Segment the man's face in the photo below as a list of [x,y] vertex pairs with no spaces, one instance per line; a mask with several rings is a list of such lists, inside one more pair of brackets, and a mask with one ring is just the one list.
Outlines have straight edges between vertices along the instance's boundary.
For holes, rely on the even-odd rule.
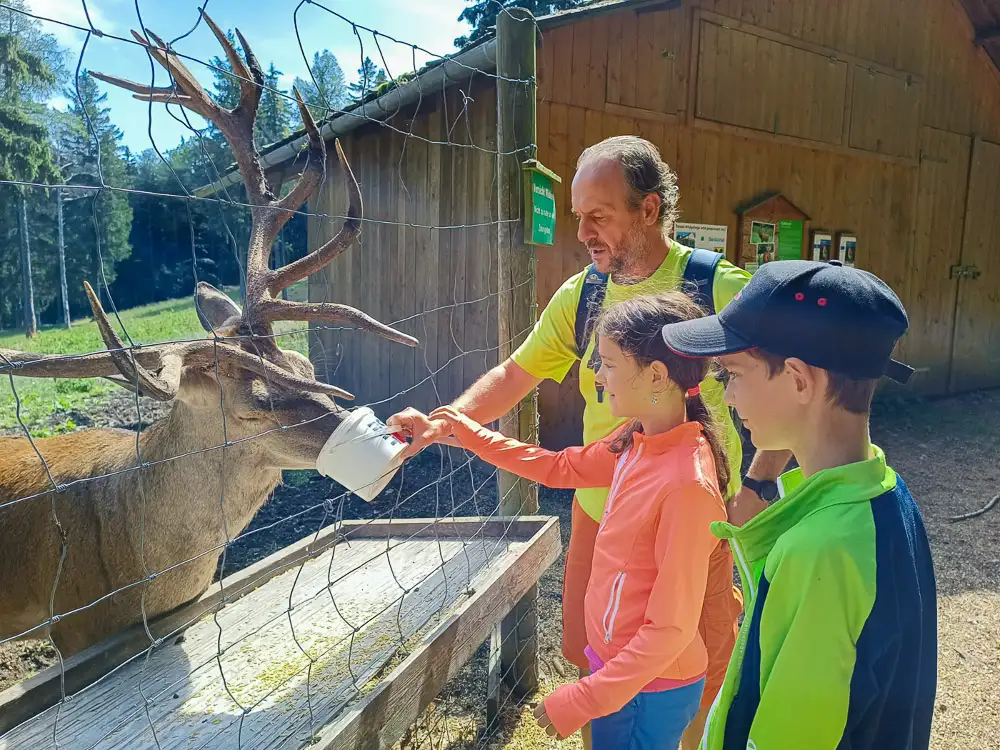
[[645,260],[649,252],[649,233],[654,226],[659,204],[658,196],[647,196],[642,206],[634,211],[629,208],[627,200],[627,189],[621,167],[613,160],[591,159],[580,166],[572,185],[572,209],[578,220],[578,239],[586,247],[597,270],[602,273],[611,273],[615,280],[628,275]]
[[766,362],[747,353],[738,353],[719,357],[719,363],[728,375],[724,401],[727,405],[736,409],[743,423],[751,433],[754,445],[761,450],[794,450],[795,436],[806,418],[794,377],[788,369],[771,376]]

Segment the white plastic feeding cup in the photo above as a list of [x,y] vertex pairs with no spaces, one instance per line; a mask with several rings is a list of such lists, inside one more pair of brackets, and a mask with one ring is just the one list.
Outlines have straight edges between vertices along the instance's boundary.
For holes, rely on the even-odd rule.
[[369,407],[359,407],[351,412],[328,439],[317,458],[316,467],[320,473],[334,480],[366,501],[372,502],[386,486],[398,470],[402,462],[401,454],[407,444],[393,435]]

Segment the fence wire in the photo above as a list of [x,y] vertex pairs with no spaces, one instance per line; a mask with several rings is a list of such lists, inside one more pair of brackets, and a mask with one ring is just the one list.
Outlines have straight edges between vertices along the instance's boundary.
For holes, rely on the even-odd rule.
[[[323,381],[334,383],[346,357],[367,356],[367,367],[385,367],[371,355],[383,352],[342,326],[314,322],[310,326],[211,335],[213,360],[200,371],[213,377],[217,425],[194,425],[195,411],[187,403],[158,404],[131,387],[132,435],[126,443],[73,435],[49,441],[31,434],[17,386],[31,358],[0,349],[0,374],[8,380],[20,433],[40,474],[17,492],[0,494],[0,537],[22,532],[45,541],[20,563],[21,602],[8,594],[13,616],[0,616],[0,647],[25,639],[48,640],[54,664],[46,706],[11,721],[0,704],[0,748],[243,748],[327,746],[333,730],[427,634],[451,616],[524,539],[511,531],[515,519],[502,514],[496,472],[462,451],[437,445],[404,465],[377,499],[366,505],[347,487],[313,476],[286,486],[265,506],[274,479],[289,446],[327,419],[274,408],[280,388],[262,369],[268,405],[250,432],[244,423],[249,389],[220,353],[239,345],[264,361],[261,345],[307,335],[310,359]],[[315,0],[300,0],[292,13],[298,46],[307,69],[310,63],[300,32],[300,19],[349,27],[363,61],[374,48],[390,80],[389,91],[421,83],[420,75],[437,65],[459,66],[466,76],[419,93],[418,100],[376,119],[363,106],[378,97],[363,80],[361,102],[345,109],[310,101],[325,113],[323,120],[360,119],[372,130],[354,142],[391,132],[395,168],[390,174],[353,161],[362,190],[382,177],[378,190],[408,197],[441,186],[408,168],[407,149],[416,141],[425,148],[482,154],[492,169],[484,196],[490,213],[480,220],[424,222],[401,212],[359,217],[363,232],[397,230],[403,238],[444,237],[457,251],[489,259],[473,282],[448,267],[431,268],[433,279],[453,275],[449,297],[387,322],[425,342],[407,359],[394,359],[409,376],[365,403],[385,415],[419,398],[429,407],[447,402],[528,331],[498,340],[499,297],[533,282],[525,277],[501,289],[497,228],[522,216],[498,217],[498,171],[501,158],[533,154],[534,143],[509,153],[499,150],[495,130],[474,121],[475,92],[504,79],[533,96],[533,79],[505,79],[367,27]],[[534,636],[509,645],[492,638],[398,740],[399,748],[499,748],[523,701],[506,687],[516,663],[503,664],[500,653],[535,649]],[[152,134],[153,101],[149,101],[147,130],[151,147],[177,180],[179,194],[146,191],[109,183],[99,168],[97,186],[6,180],[24,190],[70,189],[90,196],[96,229],[101,193],[112,191],[183,203],[189,223],[193,276],[199,282],[192,202],[215,204],[242,273],[248,270],[222,206],[249,211],[253,205],[221,187],[217,195],[197,196],[182,182]],[[112,354],[127,381],[159,346],[197,345],[203,337],[141,343],[132,336],[103,273],[95,282],[124,341],[97,352],[62,354],[48,361],[66,367]],[[152,52],[140,40],[117,36],[95,26],[85,0],[86,27],[5,6],[10,11],[84,33],[73,86],[100,160],[101,143],[79,88],[88,45],[93,36],[147,49],[151,88],[159,66]],[[230,165],[215,163],[185,111],[174,103],[165,107],[198,141],[205,165],[218,185]],[[99,638],[107,670],[94,681],[81,680],[79,651]],[[349,216],[310,205],[293,210],[331,233]],[[213,64],[175,49],[205,21],[200,13],[188,31],[167,43],[172,58],[220,72]],[[406,46],[414,62],[405,77],[389,68],[383,46]],[[72,470],[60,449],[65,445],[84,446],[91,467]],[[441,111],[444,139],[413,131],[433,111]],[[204,445],[185,448],[178,430],[218,436]],[[173,609],[180,589],[198,598],[196,604]],[[153,40],[137,0],[134,9],[141,34]],[[470,247],[471,229],[488,246]],[[437,59],[419,69],[416,53]],[[97,230],[99,269],[106,268]],[[350,301],[365,310],[366,293]],[[181,488],[164,480],[186,476]],[[521,620],[505,629],[512,640]],[[279,96],[291,95],[250,82]],[[133,544],[135,564],[125,561]]]

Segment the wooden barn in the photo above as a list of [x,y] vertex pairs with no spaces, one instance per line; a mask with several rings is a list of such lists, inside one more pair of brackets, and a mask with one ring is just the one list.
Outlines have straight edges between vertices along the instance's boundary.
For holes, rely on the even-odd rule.
[[[528,246],[537,258],[535,279],[510,279],[497,264],[503,240],[497,197],[497,113],[514,112],[517,104],[498,99],[497,39],[488,39],[382,96],[326,122],[324,133],[340,137],[367,199],[363,244],[343,256],[309,289],[312,300],[353,303],[381,320],[393,321],[425,342],[421,351],[400,353],[390,345],[339,331],[316,331],[311,352],[320,372],[385,411],[411,403],[424,408],[452,398],[510,348],[495,322],[506,291],[534,284],[539,306],[587,261],[570,211],[570,183],[582,148],[607,136],[632,133],[651,139],[680,178],[682,233],[725,251],[737,263],[838,252],[883,278],[902,296],[912,324],[899,353],[919,369],[912,386],[927,395],[1000,387],[1000,0],[620,0],[595,4],[538,20],[535,140],[538,160],[562,179],[555,183],[555,243]],[[580,398],[574,374],[562,384],[546,383],[539,392],[542,440],[555,446],[579,439]],[[335,232],[345,199],[333,179],[314,205],[309,244],[316,246]],[[298,140],[271,148],[267,160],[274,172],[294,173]]]

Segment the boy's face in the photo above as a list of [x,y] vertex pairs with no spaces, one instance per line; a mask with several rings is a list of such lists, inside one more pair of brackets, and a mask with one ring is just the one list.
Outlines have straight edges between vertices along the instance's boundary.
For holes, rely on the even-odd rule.
[[718,361],[728,374],[728,380],[725,392],[725,403],[736,409],[745,426],[750,430],[755,447],[762,450],[792,450],[797,442],[795,438],[806,420],[809,394],[803,394],[801,384],[797,379],[795,369],[786,366],[783,371],[772,376],[766,362],[745,352],[720,357]]

